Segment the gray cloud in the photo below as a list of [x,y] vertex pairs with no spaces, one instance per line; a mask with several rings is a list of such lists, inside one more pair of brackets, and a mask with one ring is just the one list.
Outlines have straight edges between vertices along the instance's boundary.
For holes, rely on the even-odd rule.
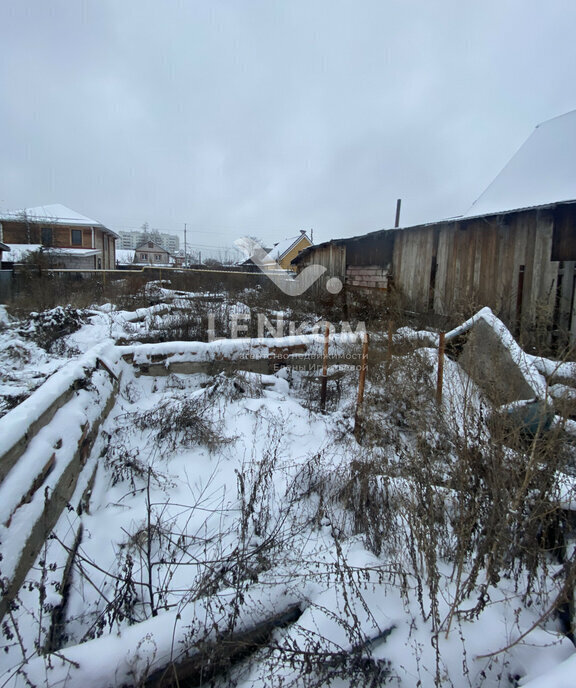
[[196,243],[229,245],[238,234],[256,234],[271,242],[313,226],[318,240],[373,230],[393,224],[396,197],[402,197],[404,225],[463,213],[527,137],[537,123],[576,107],[570,88],[576,54],[572,33],[576,7],[566,1],[491,0],[481,3],[414,0],[300,0],[138,1],[5,0],[0,10],[3,40],[0,68],[1,205],[4,209],[61,202],[114,228],[137,227],[145,221],[161,229],[180,230],[186,221]]

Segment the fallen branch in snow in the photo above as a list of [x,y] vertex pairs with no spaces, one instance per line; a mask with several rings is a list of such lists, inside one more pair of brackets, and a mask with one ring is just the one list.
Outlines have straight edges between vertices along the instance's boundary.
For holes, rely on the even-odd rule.
[[[544,623],[555,612],[573,596],[573,590],[576,573],[572,562],[572,566],[568,568],[568,573],[564,584],[560,591],[550,606],[535,620],[533,624],[514,640],[509,643],[504,647],[490,653],[476,656],[476,659],[487,659],[508,651],[512,648],[517,645],[533,631]],[[573,635],[570,639],[574,642]]]

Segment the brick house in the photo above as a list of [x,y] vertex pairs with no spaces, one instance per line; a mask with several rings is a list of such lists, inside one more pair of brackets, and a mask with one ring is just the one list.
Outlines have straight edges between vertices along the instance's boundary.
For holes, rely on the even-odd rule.
[[52,267],[68,269],[114,269],[116,262],[116,246],[117,234],[97,221],[82,215],[60,204],[55,204],[14,211],[0,213],[0,239],[11,248],[14,247],[14,255],[23,255],[25,247],[30,251],[40,250]]

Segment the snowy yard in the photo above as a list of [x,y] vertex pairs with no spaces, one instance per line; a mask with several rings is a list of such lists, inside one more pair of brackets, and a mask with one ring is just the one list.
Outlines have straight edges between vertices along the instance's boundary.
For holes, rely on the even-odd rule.
[[[574,499],[575,450],[564,420],[559,417],[545,437],[503,436],[487,398],[455,360],[445,359],[442,405],[435,400],[437,365],[436,334],[409,330],[396,334],[399,354],[386,358],[385,337],[373,332],[361,445],[353,436],[358,366],[340,362],[331,366],[327,412],[318,409],[319,381],[307,371],[286,367],[273,374],[242,371],[141,374],[134,364],[161,351],[144,342],[157,319],[173,317],[159,305],[135,312],[95,308],[46,347],[39,333],[47,331],[46,318],[17,322],[0,310],[3,414],[0,429],[23,423],[19,409],[42,408],[46,378],[54,387],[92,357],[99,357],[119,381],[114,405],[101,426],[72,496],[2,622],[1,686],[117,686],[177,684],[176,673],[190,670],[189,685],[251,686],[568,686],[575,649],[565,629],[573,621],[574,535],[565,509]],[[27,503],[18,503],[34,476],[17,465],[0,486],[2,577],[15,566],[27,525],[41,508],[57,469]],[[92,379],[50,422],[50,446],[63,453],[78,421],[93,414],[112,384],[104,369],[96,368]],[[547,393],[547,376],[559,372],[556,363],[525,356],[505,334],[501,335],[537,387]],[[262,341],[182,345],[172,359],[190,361],[217,347],[228,357],[239,347],[264,347]],[[333,350],[359,352],[360,336],[333,339]],[[241,634],[271,619],[281,619],[249,643]],[[32,443],[20,461],[40,462]],[[234,302],[230,312],[242,312],[242,304]],[[163,352],[179,349],[166,341]]]

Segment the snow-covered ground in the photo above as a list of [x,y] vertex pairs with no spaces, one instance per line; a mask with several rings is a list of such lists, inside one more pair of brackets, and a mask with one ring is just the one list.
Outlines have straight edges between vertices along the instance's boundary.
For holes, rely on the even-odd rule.
[[[573,588],[573,547],[568,540],[563,563],[545,552],[524,558],[521,525],[531,532],[531,514],[555,497],[567,506],[574,501],[570,444],[562,444],[564,462],[547,470],[531,461],[530,449],[493,447],[488,402],[455,361],[445,360],[443,406],[434,402],[437,350],[425,346],[390,361],[373,354],[364,407],[362,445],[353,436],[358,371],[356,365],[331,366],[327,412],[318,410],[319,383],[305,371],[282,369],[273,375],[242,372],[139,376],[122,355],[147,340],[153,325],[175,314],[162,303],[136,312],[96,309],[81,314],[81,326],[50,344],[34,333],[38,321],[17,323],[0,310],[0,345],[3,367],[3,394],[28,396],[41,380],[66,378],[66,366],[99,345],[99,354],[121,380],[116,404],[102,427],[74,494],[3,624],[0,686],[95,686],[143,685],[147,676],[237,632],[298,604],[299,619],[271,633],[255,653],[234,663],[216,686],[462,686],[567,686],[575,650],[553,610],[559,594]],[[89,509],[79,513],[75,506],[96,468]],[[502,471],[493,482],[491,471],[505,467],[510,476],[522,470],[526,485],[507,484]],[[69,589],[61,590],[62,569],[77,543]],[[1,571],[9,564],[8,529],[3,525]],[[51,611],[66,602],[50,641]],[[555,368],[553,361],[529,359],[543,374]],[[243,344],[214,342],[229,354]],[[34,502],[19,507],[22,523]],[[360,350],[360,337],[351,338],[348,346]],[[242,312],[242,304],[232,303],[227,312]],[[152,344],[141,348],[142,357],[151,356]],[[499,531],[520,539],[500,541]],[[18,357],[8,343],[29,353]],[[5,424],[18,413],[18,407],[4,417]],[[483,531],[497,534],[487,543]]]

